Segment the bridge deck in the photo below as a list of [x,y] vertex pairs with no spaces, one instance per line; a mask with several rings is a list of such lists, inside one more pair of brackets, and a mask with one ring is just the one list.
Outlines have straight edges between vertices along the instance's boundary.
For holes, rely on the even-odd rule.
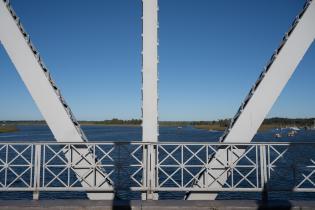
[[62,210],[64,209],[89,210],[91,209],[96,210],[127,209],[133,209],[137,210],[144,209],[156,210],[161,209],[172,209],[193,210],[214,209],[218,210],[225,209],[242,209],[246,210],[255,209],[315,209],[315,201],[273,201],[266,203],[262,203],[258,201],[250,200],[233,200],[211,201],[172,201],[168,200],[152,201],[105,201],[76,200],[51,200],[33,201],[31,200],[27,201],[0,201],[0,209],[32,209],[36,210],[43,209],[54,209]]

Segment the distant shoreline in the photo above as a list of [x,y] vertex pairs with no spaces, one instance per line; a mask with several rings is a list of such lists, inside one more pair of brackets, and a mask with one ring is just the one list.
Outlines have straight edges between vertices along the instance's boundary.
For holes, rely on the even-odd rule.
[[[274,129],[278,129],[288,127],[297,127],[293,124],[289,124],[284,126],[283,125],[281,126],[278,124],[262,124],[258,130],[258,132],[262,132],[267,131]],[[214,131],[225,131],[227,127],[226,126],[222,126],[215,124],[217,125],[199,125],[193,126],[197,129],[209,130],[209,131],[213,130]],[[306,126],[301,126],[304,127],[308,127]]]
[[[306,128],[313,128],[315,125],[315,118],[283,118],[275,117],[273,118],[265,119],[261,126],[260,125],[259,131],[265,131],[278,128],[293,127]],[[213,130],[220,131],[224,131],[228,127],[230,123],[230,119],[221,119],[223,120],[203,121],[160,121],[158,125],[162,127],[167,126],[182,127],[187,126],[191,126],[197,129]],[[78,123],[83,126],[121,126],[136,127],[140,127],[142,123],[141,119],[122,120],[120,119],[114,118],[110,120],[96,121],[92,121],[82,120]],[[18,121],[2,121],[2,123],[8,126],[35,125],[47,125],[45,121],[41,120],[34,121],[24,120]],[[1,120],[0,123],[1,126]]]

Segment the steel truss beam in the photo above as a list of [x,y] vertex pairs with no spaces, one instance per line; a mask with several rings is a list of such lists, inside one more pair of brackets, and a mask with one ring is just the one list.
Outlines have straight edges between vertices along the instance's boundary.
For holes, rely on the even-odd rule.
[[[282,40],[280,45],[276,50],[260,75],[258,79],[241,105],[236,115],[231,121],[231,123],[220,140],[227,143],[240,142],[246,143],[250,142],[280,94],[310,46],[313,42],[315,37],[315,27],[314,23],[315,17],[315,0],[309,0],[304,6],[302,11],[295,19],[291,27]],[[202,193],[189,193],[186,198],[190,200],[211,199],[215,199],[217,194]],[[203,173],[199,178],[199,182],[195,184],[196,188],[203,180],[210,180],[217,177],[223,184],[227,179],[229,175],[221,176],[218,172],[217,176],[211,177],[207,174]],[[209,162],[210,166],[215,168],[219,164],[215,157],[223,157],[227,155],[225,150],[219,150],[214,158],[210,159]],[[240,156],[246,151],[241,149],[237,152]]]
[[[39,53],[32,42],[29,36],[24,29],[18,17],[11,7],[9,1],[5,0],[0,0],[0,40],[15,67],[39,109],[45,119],[55,138],[59,142],[85,142],[87,139],[84,134],[69,107],[62,96],[60,91],[53,80]],[[78,160],[79,161],[83,158],[94,163],[96,159],[92,151],[84,147],[80,149],[81,154],[70,157]],[[113,193],[87,193],[88,197],[91,199],[113,199]],[[88,170],[83,165],[74,170],[78,177],[85,176]],[[70,158],[69,154],[74,152],[64,151],[67,158]],[[87,179],[94,180],[93,176],[87,176]],[[81,182],[84,187],[87,182]],[[101,180],[103,177],[97,177]]]

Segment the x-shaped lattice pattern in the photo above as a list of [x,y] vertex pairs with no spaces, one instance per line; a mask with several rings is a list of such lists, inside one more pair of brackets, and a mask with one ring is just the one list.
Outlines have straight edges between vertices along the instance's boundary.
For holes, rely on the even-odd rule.
[[[289,144],[255,144],[251,145],[213,144],[207,144],[159,143],[155,144],[141,143],[105,143],[63,144],[48,143],[39,145],[31,144],[0,144],[0,188],[33,189],[35,181],[36,163],[35,147],[41,150],[39,169],[40,175],[40,189],[47,189],[57,188],[61,190],[90,189],[111,190],[126,186],[138,190],[148,190],[148,180],[155,183],[152,189],[171,191],[175,190],[188,191],[197,187],[201,190],[216,190],[220,188],[237,191],[242,188],[261,190],[264,183],[263,176],[272,184],[272,178],[277,176],[281,168],[293,171],[295,179],[288,178],[294,181],[294,190],[315,190],[315,162],[312,151],[308,151],[308,155],[289,158],[284,155],[288,153]],[[153,160],[148,153],[153,148]],[[90,177],[98,177],[97,180]],[[313,148],[308,146],[308,150]]]
[[[129,177],[117,177],[120,166],[118,162],[124,162],[121,158],[125,155],[128,160],[128,168],[134,168],[134,170],[128,175],[133,182],[131,187],[142,187],[143,168],[144,168],[142,159],[143,153],[143,144],[128,144],[127,146],[123,144],[104,143],[102,144],[63,144],[50,144],[44,145],[43,165],[42,176],[42,187],[47,188],[51,187],[70,188],[82,187],[80,183],[84,183],[84,188],[99,189],[104,189],[114,185],[123,183]],[[128,157],[124,154],[129,153]],[[123,154],[119,153],[124,150]]]
[[[259,172],[257,146],[247,146],[246,150],[235,145],[228,146],[198,145],[189,144],[180,145],[160,144],[157,148],[157,176],[159,177],[158,186],[160,188],[166,187],[181,188],[188,188],[194,185],[196,185],[201,188],[221,187],[230,188],[240,188],[245,187],[254,188],[258,188],[259,183],[258,174]],[[226,183],[227,177],[229,177],[229,181]]]
[[0,145],[0,186],[3,188],[32,188],[33,178],[32,173],[33,175],[33,155],[34,149],[33,145],[25,144],[14,144],[10,145],[8,144]]

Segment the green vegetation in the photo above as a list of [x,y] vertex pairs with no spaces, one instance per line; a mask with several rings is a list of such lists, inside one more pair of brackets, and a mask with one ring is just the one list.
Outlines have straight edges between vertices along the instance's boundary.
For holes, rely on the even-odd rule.
[[[305,118],[301,119],[297,118],[296,119],[284,118],[268,118],[270,119],[265,119],[259,129],[259,131],[264,131],[277,128],[290,127],[296,126],[297,127],[302,128],[306,128],[313,127],[314,125],[315,118]],[[223,131],[226,129],[230,122],[230,119],[226,119],[222,120],[214,121],[203,122],[199,122],[195,124],[195,128],[202,129],[212,130]]]
[[[136,119],[126,120],[122,120],[115,118],[111,119],[113,120],[95,121],[80,121],[78,122],[82,125],[141,125],[141,122],[143,121]],[[20,120],[22,121],[3,121],[8,125],[46,125],[46,123],[44,120],[30,121],[24,120]]]
[[115,118],[114,118],[110,120],[98,121],[80,121],[78,122],[82,125],[135,125],[133,126],[141,125],[142,121],[143,120],[138,119],[124,120],[119,119]]
[[223,131],[227,128],[222,126],[221,126],[217,124],[213,124],[215,125],[195,125],[194,127],[198,129],[212,130],[219,131]]
[[312,127],[314,124],[315,118],[297,118],[293,119],[289,118],[282,118],[276,117],[278,118],[271,118],[264,120],[264,123],[262,124],[269,125],[277,125],[277,127],[295,126],[300,127]]
[[3,121],[1,122],[0,120],[0,127],[2,122],[4,124],[7,126],[25,125],[46,125],[46,122],[42,120],[26,121],[28,120],[22,120],[20,121]]
[[17,127],[13,125],[0,125],[0,133],[14,132],[18,131]]

